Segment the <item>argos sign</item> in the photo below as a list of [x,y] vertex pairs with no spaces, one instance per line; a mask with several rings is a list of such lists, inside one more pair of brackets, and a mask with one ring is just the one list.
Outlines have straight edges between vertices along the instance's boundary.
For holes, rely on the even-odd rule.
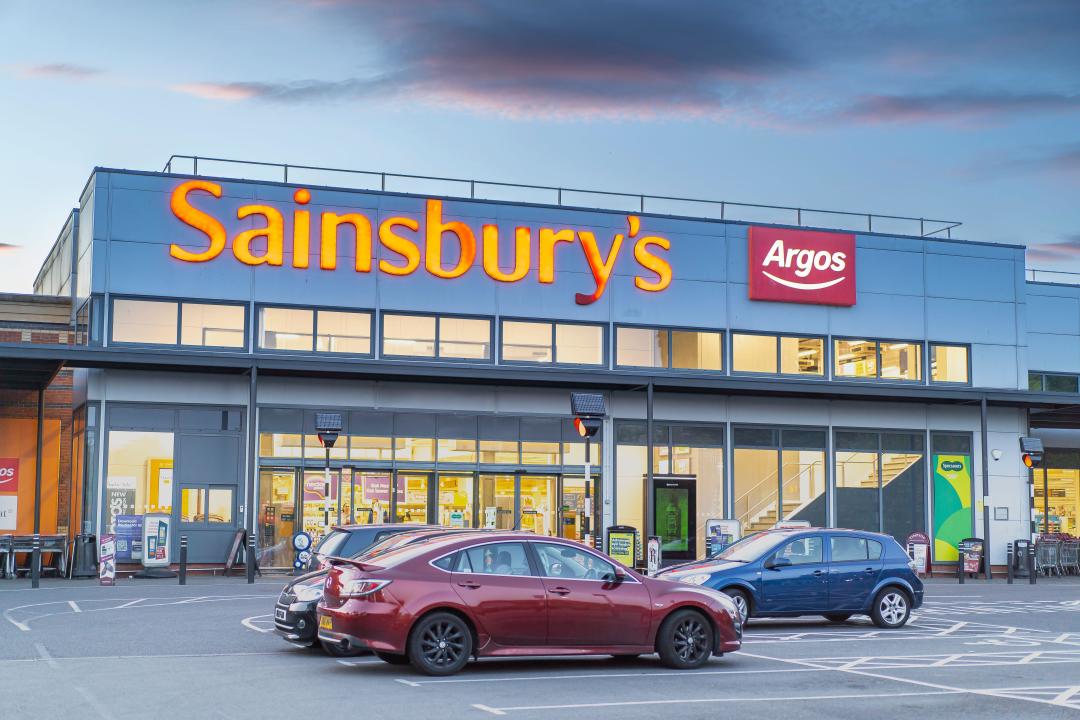
[[842,306],[853,306],[856,302],[855,235],[848,233],[810,231],[754,226],[749,229],[749,299],[757,300]]
[[19,471],[19,458],[0,458],[0,493],[17,493],[18,489]]
[[[468,273],[480,252],[483,272],[494,281],[511,284],[527,278],[533,266],[533,237],[538,238],[537,277],[540,284],[554,284],[557,246],[565,244],[559,253],[572,252],[571,246],[577,246],[591,272],[593,285],[574,295],[578,305],[595,303],[604,293],[620,253],[631,252],[640,269],[633,279],[635,287],[648,292],[659,292],[671,285],[672,267],[664,256],[671,245],[667,238],[644,233],[640,217],[627,214],[625,232],[615,232],[607,243],[586,229],[519,226],[513,229],[514,248],[512,264],[500,256],[500,226],[483,223],[478,232],[465,221],[443,219],[443,201],[429,198],[421,217],[387,216],[377,223],[361,212],[322,212],[313,225],[312,211],[304,208],[312,201],[312,192],[301,187],[293,194],[290,247],[292,268],[307,269],[316,255],[320,270],[337,271],[339,242],[355,242],[355,273],[372,273],[372,246],[376,239],[387,252],[378,262],[377,271],[391,276],[408,276],[423,268],[433,276],[451,280]],[[223,221],[192,204],[193,197],[222,198],[222,186],[211,181],[191,180],[180,184],[171,194],[170,209],[178,219],[202,233],[196,247],[170,246],[170,256],[188,263],[206,263],[222,255],[229,241]],[[283,266],[286,249],[286,219],[281,209],[263,203],[238,207],[236,219],[253,218],[258,222],[255,228],[239,231],[231,240],[232,254],[241,264]],[[455,261],[448,267],[443,258],[446,243],[456,244]]]

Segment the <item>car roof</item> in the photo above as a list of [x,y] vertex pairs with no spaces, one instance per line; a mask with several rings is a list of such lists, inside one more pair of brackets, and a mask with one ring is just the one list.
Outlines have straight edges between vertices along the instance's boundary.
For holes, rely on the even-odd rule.
[[330,528],[334,531],[351,532],[366,530],[374,530],[378,531],[395,530],[402,532],[409,532],[430,529],[432,530],[445,529],[437,525],[418,525],[398,523],[382,523],[378,524],[361,524],[335,525]]
[[891,535],[874,531],[856,529],[842,528],[806,527],[799,528],[778,528],[761,531],[759,534],[781,535],[793,535],[805,533],[844,534],[854,534],[893,539]]

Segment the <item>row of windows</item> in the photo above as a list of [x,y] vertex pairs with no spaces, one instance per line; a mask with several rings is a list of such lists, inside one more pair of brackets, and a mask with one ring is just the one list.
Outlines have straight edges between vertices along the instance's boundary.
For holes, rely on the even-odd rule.
[[[245,348],[244,307],[240,305],[118,299],[113,302],[113,342],[235,348]],[[264,350],[372,355],[372,312],[267,306],[258,308],[257,347]],[[487,362],[494,360],[493,321],[488,318],[409,314],[386,312],[382,314],[382,356]],[[724,333],[715,331],[619,326],[615,332],[615,366],[620,367],[724,372]],[[500,362],[605,366],[605,326],[597,324],[516,320],[502,320]],[[736,373],[826,377],[826,338],[737,332],[731,334],[731,370]],[[834,378],[921,382],[924,376],[923,345],[917,342],[862,339],[833,340]],[[969,351],[967,345],[929,344],[929,375],[932,382],[969,383]]]
[[1047,373],[1032,371],[1029,375],[1029,389],[1033,391],[1046,392],[1076,393],[1080,392],[1080,376],[1073,374]]

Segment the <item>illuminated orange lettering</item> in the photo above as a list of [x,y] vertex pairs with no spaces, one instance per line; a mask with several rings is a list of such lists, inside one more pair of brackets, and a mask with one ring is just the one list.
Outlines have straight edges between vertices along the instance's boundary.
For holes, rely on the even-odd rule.
[[657,277],[656,281],[647,280],[640,276],[636,276],[634,282],[637,288],[652,292],[662,291],[670,285],[672,278],[672,269],[668,261],[649,252],[649,246],[655,245],[665,251],[669,250],[671,245],[669,239],[653,236],[647,236],[639,239],[635,245],[634,252],[635,259],[642,267],[655,273]]
[[515,247],[514,270],[510,273],[502,272],[499,261],[499,233],[498,226],[487,224],[482,226],[483,250],[483,264],[485,272],[491,278],[501,282],[517,282],[526,276],[530,269],[531,261],[531,229],[527,227],[516,227],[515,232]]
[[363,215],[354,213],[341,215],[325,211],[321,217],[320,269],[335,270],[337,265],[337,251],[338,227],[343,224],[352,225],[355,235],[355,271],[360,272],[370,272],[372,252],[372,232],[370,220]]
[[554,282],[554,249],[556,244],[564,242],[572,243],[575,238],[575,232],[570,229],[555,231],[550,228],[541,228],[539,234],[539,279],[541,283],[549,284]]
[[[240,262],[250,265],[266,264],[281,267],[283,260],[283,231],[284,223],[282,213],[273,207],[262,205],[247,205],[239,208],[237,214],[238,220],[254,215],[262,215],[267,223],[265,227],[246,230],[237,234],[233,241],[233,253]],[[266,252],[258,257],[251,252],[251,242],[258,237],[266,237]]]
[[175,244],[170,244],[170,256],[189,262],[204,262],[214,259],[224,250],[227,238],[224,226],[214,217],[195,208],[187,200],[188,193],[195,190],[204,191],[216,198],[222,197],[222,186],[212,182],[199,180],[193,180],[182,183],[171,194],[170,207],[175,216],[185,223],[204,233],[209,238],[209,247],[201,253],[193,253]]
[[[449,279],[459,277],[468,270],[476,256],[476,240],[472,229],[465,223],[458,221],[442,222],[442,201],[430,199],[427,202],[426,231],[426,267],[429,272],[437,277]],[[442,235],[447,232],[457,235],[460,248],[458,263],[453,269],[447,270],[442,267]]]
[[[294,214],[293,231],[293,266],[297,268],[305,268],[309,267],[310,223],[310,212],[306,210],[295,210]],[[311,199],[310,191],[303,189],[298,189],[294,194],[294,201],[301,205],[306,205]]]
[[394,233],[393,228],[400,226],[418,233],[419,227],[418,221],[403,217],[390,217],[381,223],[379,229],[379,237],[381,244],[389,250],[402,256],[407,261],[404,266],[396,265],[385,259],[380,260],[379,265],[380,270],[391,275],[402,276],[412,274],[420,265],[420,251],[416,244],[410,240]]
[[594,292],[590,295],[579,293],[575,294],[575,300],[578,305],[585,305],[593,303],[603,294],[609,279],[624,238],[623,233],[617,233],[614,237],[606,259],[601,256],[594,234],[589,231],[579,231],[577,234],[579,238],[596,285]]

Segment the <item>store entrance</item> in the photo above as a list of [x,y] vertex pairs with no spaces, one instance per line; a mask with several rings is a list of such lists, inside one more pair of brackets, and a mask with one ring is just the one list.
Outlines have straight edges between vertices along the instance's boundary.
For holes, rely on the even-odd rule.
[[547,536],[559,535],[560,509],[558,498],[558,475],[511,474],[480,474],[479,479],[477,522],[478,527],[506,530],[524,530]]

